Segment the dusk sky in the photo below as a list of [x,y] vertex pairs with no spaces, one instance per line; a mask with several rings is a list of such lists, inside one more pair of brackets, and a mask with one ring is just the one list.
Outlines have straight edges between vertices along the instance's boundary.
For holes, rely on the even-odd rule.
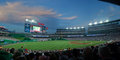
[[4,26],[10,30],[15,30],[17,32],[24,32],[24,24],[25,18],[29,18],[34,19],[40,22],[45,24],[49,29],[48,28],[48,32],[52,32],[51,33],[55,32],[57,28],[75,27],[79,27],[83,26],[86,27],[91,21],[91,23],[96,21],[98,22],[102,20],[103,21],[105,21],[107,19],[111,20],[120,19],[120,6],[104,2],[97,0],[0,0],[0,26]]

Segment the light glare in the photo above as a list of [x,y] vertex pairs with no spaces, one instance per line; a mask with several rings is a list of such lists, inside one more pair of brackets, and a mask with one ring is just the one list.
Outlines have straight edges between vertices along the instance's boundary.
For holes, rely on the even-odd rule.
[[36,22],[33,20],[31,20],[31,22]]
[[109,20],[104,21],[107,22],[109,22]]
[[68,27],[65,29],[70,29]]
[[98,22],[94,22],[95,26],[97,23]]
[[26,21],[29,21],[29,19],[26,19]]
[[77,27],[77,29],[80,29],[80,27]]
[[92,25],[92,23],[87,24],[90,25]]
[[76,29],[76,27],[73,28]]
[[85,27],[80,27],[83,28]]
[[103,21],[98,22],[101,23],[103,23]]

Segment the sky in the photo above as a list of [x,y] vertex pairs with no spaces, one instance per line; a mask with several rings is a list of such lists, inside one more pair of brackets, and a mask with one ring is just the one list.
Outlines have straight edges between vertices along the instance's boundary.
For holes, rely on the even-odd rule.
[[10,30],[13,31],[13,30],[17,32],[24,32],[24,26],[25,18],[35,19],[37,21],[45,24],[48,28],[48,33],[53,33],[55,32],[57,28],[75,27],[83,27],[81,26],[87,27],[89,23],[98,22],[102,20],[103,21],[107,20],[105,19],[113,20],[120,19],[120,6],[104,2],[97,0],[0,0],[0,26],[4,26]]

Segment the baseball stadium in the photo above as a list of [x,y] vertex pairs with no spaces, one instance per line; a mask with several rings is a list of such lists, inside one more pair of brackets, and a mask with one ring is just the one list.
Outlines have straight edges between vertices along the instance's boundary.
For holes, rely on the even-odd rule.
[[[42,7],[36,8],[30,5],[32,7],[25,6],[22,9],[23,5],[19,5],[22,3],[16,3],[14,4],[8,3],[7,2],[8,6],[1,7],[4,5],[0,5],[0,50],[0,60],[120,60],[120,55],[119,57],[120,51],[120,18],[114,19],[112,19],[111,16],[114,18],[114,16],[117,17],[116,15],[113,16],[112,14],[106,19],[101,20],[101,19],[96,20],[96,19],[88,21],[86,20],[83,21],[86,23],[78,22],[71,22],[70,20],[73,18],[77,18],[75,16],[70,18],[66,17],[65,18],[61,17],[62,15],[60,14],[56,16],[56,12],[52,12],[51,14],[51,10],[45,10]],[[117,6],[118,10],[120,7],[120,1],[116,0],[99,0],[95,1],[98,5],[104,7],[97,2],[99,2],[104,5],[112,5],[110,6],[111,12],[112,11],[118,11],[113,7],[111,7],[113,5]],[[18,18],[17,22],[18,21],[20,16],[25,20],[21,21],[21,25],[14,20],[15,18],[11,17],[13,16],[15,17],[17,16]],[[5,12],[10,14],[10,16],[8,21],[6,20],[9,15],[2,13],[3,12],[5,7]],[[58,18],[62,20],[62,19],[66,19],[66,21],[54,21],[54,20],[55,19],[59,19]],[[17,24],[15,25],[10,25],[13,26],[18,26],[16,27],[11,28],[8,26],[10,26],[8,22],[12,24]],[[25,11],[24,13],[20,13],[18,14],[19,8],[20,8],[22,12]],[[61,23],[60,22],[65,23],[60,26],[58,26],[56,25]],[[2,14],[4,14],[4,16],[8,15],[7,16],[6,18],[2,18]],[[102,10],[101,9],[101,14],[106,12]],[[53,34],[52,32],[53,28],[55,32]],[[92,1],[88,3],[90,4],[94,2]],[[11,19],[16,22],[9,21]],[[45,19],[46,21],[42,21],[41,19]],[[16,12],[15,10],[16,10],[15,6],[16,7],[18,8]],[[10,4],[10,9],[8,9],[8,7]],[[52,19],[51,21],[48,21],[46,20]],[[79,4],[76,2],[72,2],[77,4]],[[69,20],[71,23],[72,24],[69,24]],[[16,15],[14,16],[14,13],[18,15]],[[28,15],[30,16],[26,16],[24,15]],[[41,5],[43,3],[42,1]],[[92,7],[94,5],[93,3]],[[109,8],[104,8],[107,9]],[[40,13],[39,11],[40,9]]]

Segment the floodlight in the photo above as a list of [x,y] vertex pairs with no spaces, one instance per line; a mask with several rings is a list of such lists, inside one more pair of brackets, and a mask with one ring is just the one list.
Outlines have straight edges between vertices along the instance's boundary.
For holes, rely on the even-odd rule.
[[77,29],[80,29],[80,27],[77,27]]
[[103,23],[103,21],[98,22],[101,23]]
[[31,20],[31,22],[36,22],[33,20]]
[[95,22],[94,22],[95,25],[99,23]]
[[109,22],[109,20],[104,21],[107,22]]
[[76,29],[76,27],[73,28]]
[[29,21],[32,23],[38,23],[34,20]]
[[85,27],[80,27],[83,28]]
[[68,27],[65,29],[70,29]]
[[90,25],[92,25],[92,23],[87,24]]
[[29,21],[29,19],[25,19],[25,21]]

